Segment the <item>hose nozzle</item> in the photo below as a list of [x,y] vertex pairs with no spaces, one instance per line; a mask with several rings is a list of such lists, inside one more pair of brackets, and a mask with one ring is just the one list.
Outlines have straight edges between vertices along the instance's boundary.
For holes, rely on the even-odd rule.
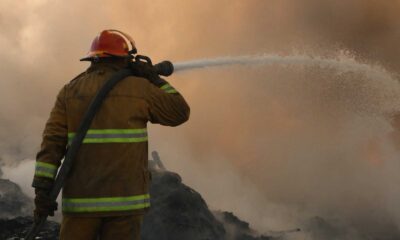
[[166,77],[171,75],[174,71],[174,67],[172,63],[173,62],[167,61],[163,61],[159,63],[154,65],[154,68],[155,70],[159,75],[166,76]]

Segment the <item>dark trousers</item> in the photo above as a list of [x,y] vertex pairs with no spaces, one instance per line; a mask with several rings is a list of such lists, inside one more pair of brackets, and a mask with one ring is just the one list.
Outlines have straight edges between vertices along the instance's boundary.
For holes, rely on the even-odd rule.
[[143,219],[143,215],[130,215],[128,216],[104,217],[86,217],[64,216],[61,225],[60,236],[60,240],[140,240],[140,232]]

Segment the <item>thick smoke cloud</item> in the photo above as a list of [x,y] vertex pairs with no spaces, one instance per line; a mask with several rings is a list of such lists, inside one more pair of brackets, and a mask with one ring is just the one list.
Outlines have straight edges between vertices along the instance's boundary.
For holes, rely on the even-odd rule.
[[[396,184],[399,180],[398,150],[392,140],[396,134],[388,118],[400,107],[391,90],[400,87],[377,77],[371,79],[356,73],[340,74],[331,69],[301,67],[287,68],[274,66],[270,67],[235,67],[183,73],[172,77],[170,82],[185,95],[192,108],[192,119],[184,126],[174,129],[152,126],[150,147],[159,151],[167,167],[182,174],[186,182],[201,192],[212,207],[235,211],[261,231],[288,229],[303,225],[312,217],[319,216],[346,229],[352,239],[382,236],[396,236],[400,222],[400,211],[397,205],[400,193]],[[40,142],[40,135],[58,89],[64,84],[86,68],[87,64],[77,61],[86,51],[93,37],[102,29],[115,28],[128,32],[134,37],[140,52],[159,60],[181,61],[198,58],[261,53],[276,53],[286,55],[299,52],[335,58],[340,50],[364,63],[378,64],[397,75],[400,71],[399,53],[400,23],[398,16],[400,3],[396,1],[351,0],[347,1],[290,0],[270,1],[255,0],[189,1],[91,1],[3,0],[0,4],[0,50],[2,54],[0,89],[0,150],[1,164],[14,165],[26,158],[33,159]]]

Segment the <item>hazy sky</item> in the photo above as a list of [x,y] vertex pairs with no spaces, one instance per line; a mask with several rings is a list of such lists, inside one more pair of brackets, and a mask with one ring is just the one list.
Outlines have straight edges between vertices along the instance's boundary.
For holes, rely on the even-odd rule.
[[[179,128],[150,127],[150,150],[157,149],[168,168],[181,174],[186,182],[201,192],[212,207],[233,211],[263,231],[295,227],[315,215],[338,219],[360,232],[375,235],[384,230],[397,231],[400,221],[400,210],[397,204],[400,199],[398,153],[389,136],[394,132],[386,116],[395,112],[398,101],[388,94],[389,90],[399,88],[398,84],[376,77],[369,79],[359,74],[338,74],[332,69],[271,67],[234,67],[181,73],[167,79],[187,98],[192,110],[191,121]],[[149,1],[123,0],[103,1],[19,0],[0,0],[0,49],[1,53],[0,108],[0,156],[3,163],[14,164],[24,159],[33,159],[41,140],[40,135],[57,92],[62,86],[86,68],[87,64],[78,61],[87,51],[94,36],[103,29],[114,28],[127,32],[135,39],[140,54],[151,56],[155,62],[168,59],[174,62],[200,58],[271,53],[286,55],[297,53],[333,57],[344,52],[361,62],[383,66],[395,76],[400,73],[400,18],[400,0],[353,0],[343,1],[325,0],[231,0]]]

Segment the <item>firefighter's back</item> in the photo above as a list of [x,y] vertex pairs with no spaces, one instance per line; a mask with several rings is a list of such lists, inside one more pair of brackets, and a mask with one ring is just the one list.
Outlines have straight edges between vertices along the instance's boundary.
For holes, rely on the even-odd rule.
[[[130,77],[120,82],[109,94],[103,102],[101,108],[94,119],[88,132],[63,190],[63,210],[64,214],[73,213],[80,213],[86,215],[102,215],[102,216],[127,213],[134,211],[139,211],[149,205],[147,191],[148,187],[147,154],[147,135],[148,107],[144,95],[147,90],[149,83],[146,79],[135,77]],[[118,70],[118,66],[106,63],[95,64],[65,87],[65,97],[68,128],[68,137],[71,141],[81,120],[91,101],[104,83]],[[129,201],[132,199],[138,199],[138,201]]]

